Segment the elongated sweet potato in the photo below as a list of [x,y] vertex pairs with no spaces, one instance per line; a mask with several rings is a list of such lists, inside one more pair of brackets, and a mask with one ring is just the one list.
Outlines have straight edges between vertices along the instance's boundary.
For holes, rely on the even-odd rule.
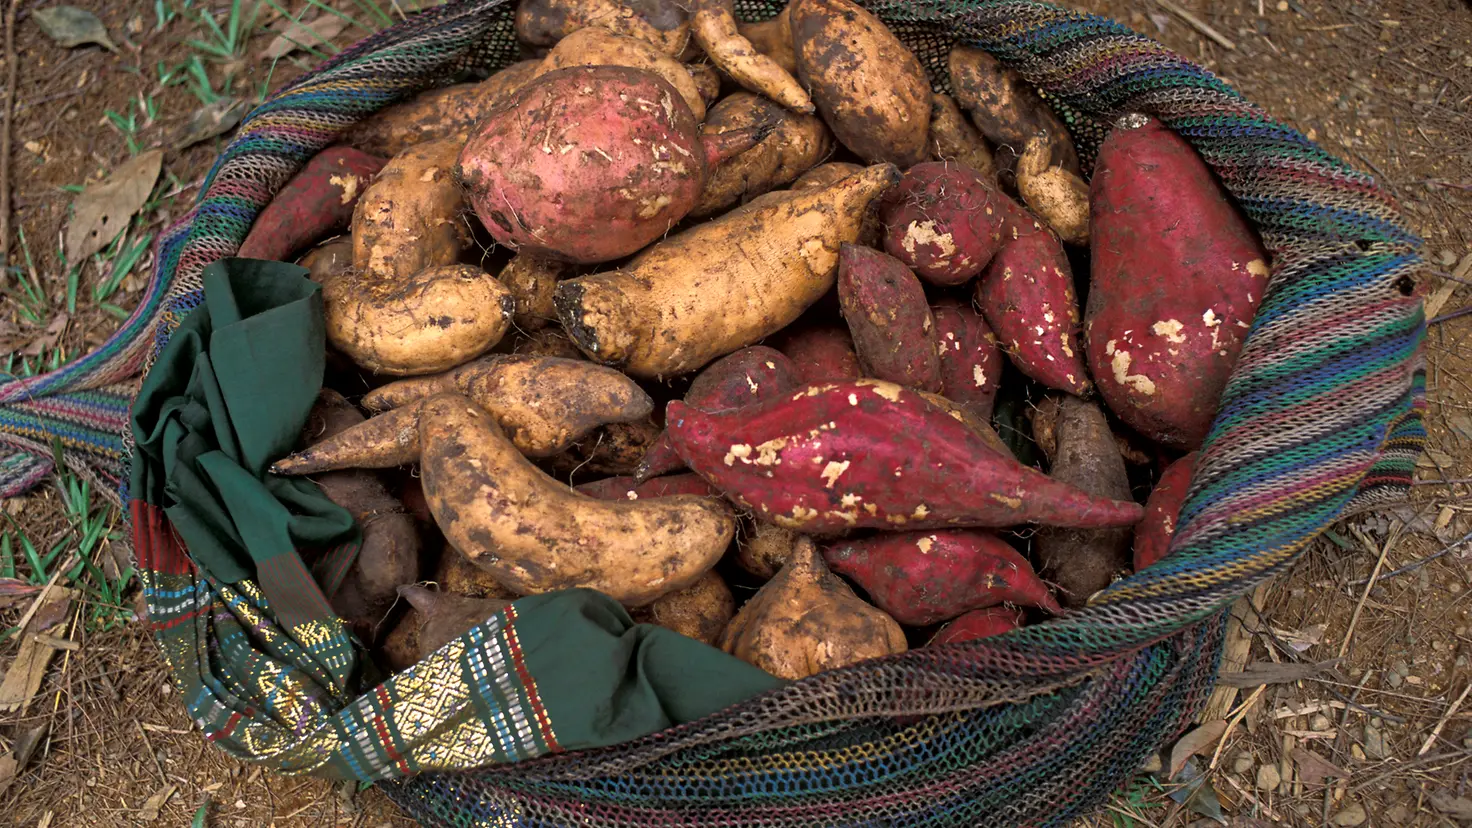
[[770,580],[785,564],[791,556],[800,536],[792,530],[759,520],[745,520],[733,559],[738,566],[748,573],[764,580]]
[[1091,185],[1093,235],[1090,290],[1085,325],[1088,361],[1106,403],[1122,420],[1147,437],[1176,448],[1196,448],[1204,438],[1267,284],[1269,269],[1258,239],[1200,158],[1185,141],[1154,119],[1128,118],[1119,123],[1101,146]]
[[931,122],[929,135],[930,153],[931,160],[961,164],[971,169],[988,181],[994,181],[996,177],[995,163],[992,151],[978,130],[968,122],[954,98],[946,94],[937,92],[932,94]]
[[605,262],[632,254],[668,233],[697,203],[713,166],[753,145],[766,134],[760,129],[735,130],[719,135],[700,135],[696,118],[673,86],[655,74],[625,67],[597,66],[560,69],[536,78],[480,124],[460,154],[457,173],[479,218],[498,243],[519,251],[579,263]]
[[680,494],[690,494],[720,498],[720,493],[710,487],[703,477],[693,473],[685,473],[656,477],[641,483],[631,476],[615,476],[580,484],[574,487],[579,493],[601,500],[636,500],[642,498],[664,497]]
[[1025,145],[1017,164],[1016,174],[1018,190],[1023,202],[1067,243],[1081,246],[1087,244],[1089,239],[1089,186],[1078,174],[1052,162],[1051,148],[1043,137],[1033,136]]
[[1067,130],[1033,88],[1014,70],[1006,69],[991,55],[979,49],[957,45],[949,55],[949,72],[959,103],[968,110],[980,132],[997,147],[996,161],[1004,179],[1010,179],[1027,140],[1041,134],[1048,148],[1048,162],[1075,174],[1079,172],[1078,158]]
[[650,420],[604,425],[575,441],[569,449],[551,458],[551,467],[558,473],[570,475],[631,475],[635,473],[641,460],[662,433],[661,429]]
[[789,12],[798,66],[798,76],[839,141],[868,163],[889,162],[906,168],[926,158],[931,102],[930,86],[918,58],[876,17],[851,0],[796,0]]
[[852,335],[859,361],[867,376],[931,392],[940,391],[941,377],[935,328],[923,287],[911,271],[895,258],[870,248],[844,243],[840,249],[838,292],[842,312]]
[[970,304],[952,300],[943,300],[932,307],[938,350],[942,395],[967,409],[982,422],[989,422],[1002,376],[1002,355],[996,343],[996,339],[982,316]]
[[1019,609],[998,606],[969,612],[957,618],[935,633],[926,646],[930,647],[975,640],[1005,633],[1022,626],[1025,621],[1025,614]]
[[639,38],[655,45],[664,53],[677,57],[685,55],[691,41],[690,24],[687,4],[673,0],[522,0],[517,9],[514,25],[519,40],[534,46],[550,47],[571,33],[590,26],[602,27],[623,35]]
[[385,109],[352,128],[345,137],[346,143],[362,151],[385,157],[392,157],[417,144],[444,139],[463,145],[477,122],[495,107],[503,103],[531,78],[542,61],[528,60],[515,63],[479,83],[465,83],[428,91]]
[[716,563],[733,537],[735,522],[730,510],[715,498],[685,495],[620,502],[601,501],[579,495],[537,469],[514,448],[491,416],[460,395],[445,394],[425,400],[420,425],[424,487],[436,520],[452,545],[510,589],[526,595],[574,587],[596,588],[628,606],[640,606],[694,583]]
[[341,468],[382,468],[413,463],[419,456],[419,403],[428,396],[447,391],[460,391],[492,414],[518,450],[532,457],[547,457],[560,453],[597,427],[611,423],[634,422],[648,418],[654,404],[647,394],[629,379],[611,370],[582,361],[514,355],[493,355],[446,374],[383,386],[365,397],[365,403],[373,410],[398,406],[313,447],[278,461],[271,469],[278,474],[306,474]]
[[[702,410],[715,411],[731,409],[773,398],[798,386],[801,382],[795,364],[780,352],[766,346],[751,346],[715,361],[697,376],[683,398],[686,403]],[[666,435],[662,433],[642,458],[635,472],[635,477],[641,481],[684,468],[683,464]]]
[[321,151],[288,181],[256,219],[236,255],[240,257],[284,261],[306,246],[349,225],[358,198],[387,160],[345,146],[334,146]]
[[787,564],[743,606],[722,635],[722,649],[781,678],[795,680],[869,659],[907,651],[905,635],[895,620],[859,599],[850,588],[828,570],[810,538],[801,538]]
[[883,227],[884,250],[902,262],[921,278],[935,285],[960,285],[982,272],[1006,240],[1014,211],[1009,199],[973,169],[955,163],[927,162],[911,166],[898,186],[882,201],[879,214]]
[[1176,530],[1180,512],[1187,495],[1197,453],[1191,452],[1172,463],[1159,478],[1147,499],[1144,517],[1135,529],[1133,540],[1133,567],[1136,572],[1152,565],[1165,557]]
[[814,105],[808,94],[788,70],[783,68],[777,61],[759,51],[740,32],[735,21],[732,0],[695,0],[692,24],[696,40],[715,65],[746,89],[763,95],[796,112],[809,113],[814,112]]
[[419,626],[416,641],[418,652],[415,662],[439,649],[477,625],[484,622],[511,604],[510,600],[479,598],[430,590],[422,586],[410,584],[399,587],[399,592],[415,609]]
[[825,559],[832,570],[849,578],[866,592],[872,602],[902,624],[921,627],[954,618],[968,611],[1006,603],[1043,608],[1054,613],[1062,610],[1027,560],[1004,541],[990,533],[959,530],[944,531],[884,533],[868,539],[838,543],[823,550]]
[[724,580],[715,571],[709,571],[691,586],[665,595],[647,606],[631,611],[631,617],[637,622],[662,626],[711,646],[718,646],[722,634],[736,612],[734,596]]
[[834,325],[821,325],[786,330],[775,342],[780,351],[789,357],[796,369],[800,383],[804,385],[813,385],[827,382],[859,379],[863,374],[850,332],[845,328]]
[[606,28],[590,26],[569,34],[554,46],[533,76],[538,77],[559,69],[583,66],[620,66],[654,73],[674,87],[694,115],[697,122],[706,120],[706,104],[694,77],[686,66],[645,40],[615,33]]
[[754,510],[759,518],[805,533],[833,534],[859,528],[1004,527],[1026,522],[1078,527],[1131,526],[1143,513],[1138,504],[1089,495],[1077,487],[1054,480],[995,450],[976,432],[912,390],[874,379],[814,386],[777,400],[725,413],[704,413],[676,401],[668,404],[667,429],[686,464],[737,503]]
[[792,182],[832,152],[832,135],[818,116],[787,112],[779,105],[756,94],[742,91],[728,96],[712,107],[702,129],[705,134],[720,134],[731,131],[774,124],[772,131],[755,146],[715,167],[711,173],[699,202],[689,214],[694,217],[713,215],[738,202],[755,197]]
[[836,277],[839,244],[857,240],[867,204],[900,178],[896,167],[873,166],[828,188],[805,191],[784,201],[732,214],[697,226],[651,247],[623,269],[560,282],[556,300],[563,327],[590,358],[642,378],[679,376],[784,328],[832,288]]
[[863,166],[847,162],[834,162],[830,161],[816,166],[806,171],[793,182],[790,189],[794,191],[815,188],[825,188],[863,170]]
[[[1050,477],[1096,496],[1125,501],[1132,497],[1127,471],[1103,411],[1098,405],[1065,394],[1060,401],[1056,432],[1056,452],[1050,465]],[[1107,587],[1113,579],[1129,570],[1131,530],[1126,528],[1066,529],[1043,527],[1034,538],[1041,573],[1050,581],[1057,584],[1064,603],[1071,607],[1082,607],[1093,594]]]
[[514,257],[500,272],[497,278],[509,291],[515,302],[513,324],[522,331],[536,331],[557,320],[553,299],[557,282],[568,268],[564,263],[523,253]]
[[790,75],[794,75],[798,72],[790,18],[791,3],[779,14],[767,20],[754,23],[736,23],[739,34],[747,40],[756,51],[770,59]]

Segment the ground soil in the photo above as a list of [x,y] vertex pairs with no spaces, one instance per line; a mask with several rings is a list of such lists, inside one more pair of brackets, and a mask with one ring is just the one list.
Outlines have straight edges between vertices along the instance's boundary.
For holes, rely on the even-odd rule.
[[[1431,441],[1411,503],[1345,521],[1291,574],[1258,595],[1256,611],[1244,610],[1249,662],[1318,663],[1344,658],[1307,679],[1240,693],[1240,721],[1202,759],[1218,758],[1210,779],[1224,810],[1236,824],[1444,825],[1468,817],[1467,760],[1472,757],[1472,702],[1451,708],[1470,686],[1472,579],[1462,547],[1426,561],[1472,531],[1472,484],[1439,482],[1472,478],[1472,315],[1434,323],[1428,336]],[[1114,17],[1202,62],[1255,101],[1386,184],[1427,241],[1424,288],[1441,299],[1440,316],[1466,306],[1472,278],[1472,79],[1472,10],[1464,0],[1299,0],[1084,0],[1079,7]],[[82,647],[64,654],[26,714],[0,721],[0,748],[29,727],[46,724],[50,737],[1,800],[0,823],[66,826],[139,824],[149,800],[164,792],[155,825],[188,825],[203,804],[211,826],[409,825],[379,793],[285,776],[231,760],[193,731],[147,632],[136,623],[79,635]],[[178,149],[174,137],[201,104],[180,86],[159,87],[155,66],[184,61],[202,30],[182,18],[157,31],[151,5],[72,1],[99,14],[120,47],[117,55],[94,46],[63,50],[40,33],[30,13],[47,3],[21,0],[14,43],[19,74],[10,165],[14,226],[25,233],[30,267],[57,298],[65,294],[64,268],[57,253],[73,195],[60,188],[97,179],[129,157],[125,137],[102,113],[127,111],[139,94],[156,96],[157,115],[136,130],[140,145],[164,147],[169,196],[147,222],[154,232],[187,208],[220,145],[216,140]],[[1199,818],[1167,797],[1160,786],[1143,781],[1096,820],[1115,825],[1180,825]],[[227,71],[247,96],[294,76],[306,60],[269,65],[255,57],[271,36],[256,35],[234,65],[209,64],[217,82]],[[56,341],[71,356],[97,345],[117,326],[117,318],[82,298]],[[59,531],[59,497],[48,487],[4,507],[33,538],[52,537]],[[46,332],[25,322],[8,297],[0,300],[0,352],[27,347]],[[1346,774],[1326,787],[1305,774],[1301,750],[1313,753]],[[112,302],[130,309],[152,268],[149,254]],[[104,271],[90,262],[81,269],[78,296],[88,298]],[[1234,45],[1227,50],[1174,10],[1185,9]],[[1,627],[13,623],[24,606],[0,610]],[[0,665],[13,657],[14,641],[0,646]],[[13,239],[9,265],[27,264]],[[364,33],[350,29],[337,39],[345,43]]]

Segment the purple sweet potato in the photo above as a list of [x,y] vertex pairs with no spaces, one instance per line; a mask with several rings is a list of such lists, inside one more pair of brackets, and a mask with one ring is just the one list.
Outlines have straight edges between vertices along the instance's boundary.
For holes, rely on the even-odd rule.
[[760,128],[701,136],[694,115],[673,86],[655,74],[625,67],[601,66],[560,69],[537,78],[484,120],[464,148],[456,171],[479,218],[498,243],[537,255],[578,263],[604,262],[632,254],[663,236],[698,203],[712,166],[748,148],[765,135]]
[[667,428],[685,463],[736,502],[755,511],[758,518],[809,534],[835,534],[858,528],[1002,527],[1028,522],[1077,527],[1131,526],[1143,514],[1139,504],[1089,495],[1077,487],[1058,482],[997,452],[975,431],[911,389],[874,379],[814,386],[773,401],[722,414],[706,414],[677,401],[667,407]]
[[859,360],[867,376],[931,392],[940,391],[941,379],[935,328],[923,286],[902,262],[882,252],[845,242],[840,248],[838,294],[842,312],[852,334]]
[[1005,352],[1020,371],[1044,385],[1080,395],[1089,393],[1091,385],[1078,340],[1079,308],[1067,255],[1057,237],[1017,206],[1009,224],[1014,235],[998,253],[977,285],[975,299]]
[[801,384],[810,385],[833,381],[858,379],[863,375],[851,335],[847,329],[832,324],[791,329],[782,333],[776,340],[775,347],[789,358],[796,367]]
[[[1126,501],[1132,496],[1126,467],[1103,411],[1097,404],[1064,394],[1060,399],[1056,427],[1056,449],[1050,465],[1050,477],[1096,496]],[[1082,607],[1093,594],[1107,587],[1115,578],[1129,570],[1131,530],[1127,528],[1065,528],[1043,527],[1035,536],[1035,547],[1042,575],[1058,586],[1063,602],[1070,607]]]
[[639,483],[633,476],[615,476],[580,484],[574,487],[579,493],[601,500],[637,500],[643,498],[662,497],[680,494],[692,494],[716,497],[721,495],[701,477],[693,472],[658,477]]
[[936,329],[942,396],[962,406],[982,421],[990,421],[1002,374],[1002,356],[995,337],[982,315],[969,304],[953,300],[944,300],[931,307]]
[[1012,202],[982,175],[960,164],[945,162],[925,162],[911,167],[894,190],[887,194],[880,207],[884,249],[930,283],[943,286],[963,284],[981,272],[1005,243]]
[[1165,557],[1176,530],[1180,511],[1187,495],[1197,453],[1192,452],[1175,461],[1164,471],[1147,499],[1144,517],[1135,529],[1133,543],[1133,565],[1136,572],[1152,565]]
[[902,624],[921,627],[954,618],[968,611],[1006,603],[1039,607],[1055,613],[1062,610],[1027,560],[1003,540],[990,533],[964,530],[885,533],[861,540],[843,542],[827,547],[823,553],[830,568],[863,588],[872,602]]
[[[695,378],[683,399],[688,404],[704,411],[722,411],[773,398],[800,385],[796,366],[785,355],[769,347],[757,345],[742,349],[711,364]],[[634,477],[641,481],[682,469],[684,464],[663,432],[640,462]]]
[[926,646],[938,646],[975,640],[1002,634],[1021,627],[1025,621],[1025,615],[1021,610],[1003,606],[998,606],[969,612],[957,618],[935,633]]
[[1158,121],[1136,117],[1122,120],[1101,146],[1091,184],[1091,278],[1085,328],[1088,361],[1106,404],[1126,423],[1149,438],[1175,448],[1192,449],[1204,440],[1270,275],[1265,254],[1254,233],[1193,148]]
[[256,219],[236,255],[245,258],[287,261],[301,249],[336,231],[346,228],[351,221],[358,197],[387,160],[349,147],[333,146],[317,154],[292,178],[288,181]]

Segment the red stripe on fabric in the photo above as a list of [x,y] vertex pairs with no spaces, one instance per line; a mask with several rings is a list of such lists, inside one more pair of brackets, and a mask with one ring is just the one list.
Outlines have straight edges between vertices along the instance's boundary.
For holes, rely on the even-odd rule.
[[166,575],[188,575],[193,573],[194,568],[182,543],[161,509],[143,501],[135,499],[129,504],[132,517],[135,549],[139,567],[146,570]]
[[206,739],[213,742],[223,738],[227,738],[232,734],[235,727],[243,717],[241,713],[235,711],[227,720],[224,726],[218,730],[211,733],[206,734]]
[[[373,719],[374,727],[387,756],[400,772],[407,775],[410,771],[407,763],[404,759],[395,749],[392,743],[392,737],[387,727],[385,718],[381,715],[375,715]],[[391,700],[382,684],[374,688],[374,693],[380,706],[384,709],[391,707]]]
[[513,604],[503,611],[506,619],[504,635],[511,653],[513,664],[526,693],[536,721],[543,738],[551,752],[559,752],[563,749],[558,743],[550,725],[550,718],[537,690],[536,682],[525,664],[523,653],[515,628],[518,613]]

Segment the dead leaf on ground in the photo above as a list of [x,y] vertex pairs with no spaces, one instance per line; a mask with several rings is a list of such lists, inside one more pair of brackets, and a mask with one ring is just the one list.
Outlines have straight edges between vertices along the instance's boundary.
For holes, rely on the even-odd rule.
[[48,349],[54,348],[64,333],[70,320],[69,314],[62,312],[57,314],[47,326],[43,333],[32,340],[21,352],[25,356],[39,356]]
[[78,263],[107,246],[127,227],[129,221],[145,205],[162,169],[163,151],[155,149],[139,155],[120,166],[104,181],[87,187],[74,201],[74,213],[66,232],[65,246],[68,262]]
[[152,822],[158,819],[162,807],[177,790],[177,785],[171,784],[150,796],[140,808],[139,819],[145,822]]
[[1223,814],[1219,798],[1215,789],[1206,776],[1199,770],[1195,759],[1188,759],[1177,776],[1172,777],[1171,781],[1179,786],[1169,792],[1169,797],[1195,813],[1224,825],[1229,824]]
[[16,737],[10,753],[0,758],[0,797],[3,797],[17,776],[24,771],[37,746],[41,743],[49,728],[49,722],[43,722],[35,726],[22,730]]
[[183,150],[197,143],[217,137],[235,128],[249,110],[249,106],[245,100],[230,98],[217,101],[195,112],[170,142],[175,150]]
[[1274,628],[1273,632],[1277,639],[1297,653],[1302,653],[1322,642],[1327,628],[1326,624],[1321,623],[1307,626],[1297,631],[1282,630]]
[[1348,772],[1311,751],[1295,747],[1290,754],[1297,764],[1299,779],[1306,784],[1313,785],[1322,784],[1326,777],[1349,778]]
[[329,41],[343,31],[347,25],[347,21],[333,14],[323,14],[306,24],[294,21],[277,21],[287,23],[280,33],[260,54],[263,60],[275,60],[286,57],[296,50],[306,47],[320,50],[323,41]]
[[76,7],[62,5],[33,11],[32,15],[42,30],[59,45],[68,48],[95,43],[115,53],[119,50],[111,40],[104,24],[92,13]]
[[54,587],[46,596],[21,635],[20,646],[0,683],[0,712],[7,713],[17,711],[24,713],[40,688],[50,662],[57,650],[38,642],[36,633],[42,628],[36,619],[57,614],[64,616],[76,594],[71,588]]
[[1213,749],[1226,730],[1227,724],[1225,720],[1220,719],[1204,723],[1183,736],[1172,749],[1168,771],[1170,778],[1175,778],[1193,755],[1204,753],[1209,749]]

